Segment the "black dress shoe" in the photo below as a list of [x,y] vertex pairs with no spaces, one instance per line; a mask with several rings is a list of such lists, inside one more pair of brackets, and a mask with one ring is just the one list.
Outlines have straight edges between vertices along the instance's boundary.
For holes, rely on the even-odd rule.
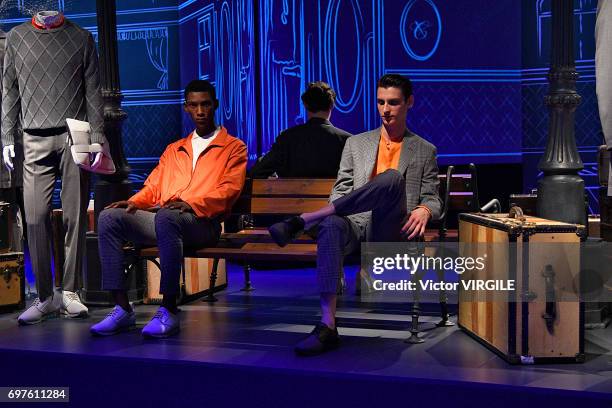
[[319,322],[309,336],[296,345],[295,350],[296,354],[304,356],[313,356],[318,355],[335,348],[339,346],[340,339],[336,328],[332,329],[323,323]]
[[281,222],[276,223],[269,227],[268,230],[273,240],[281,247],[286,246],[291,240],[295,239],[300,232],[303,231],[305,224],[304,220],[300,216],[295,216]]

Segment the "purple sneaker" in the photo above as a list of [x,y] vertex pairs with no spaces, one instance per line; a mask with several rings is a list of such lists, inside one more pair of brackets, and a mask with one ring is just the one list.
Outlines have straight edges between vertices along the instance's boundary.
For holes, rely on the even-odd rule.
[[162,306],[158,310],[149,323],[142,329],[142,335],[146,337],[159,338],[165,338],[173,335],[179,332],[180,328],[180,320],[178,315],[172,313]]
[[128,330],[136,325],[135,317],[135,313],[133,310],[130,314],[117,304],[112,311],[101,321],[90,328],[90,332],[94,335],[103,336],[107,336],[116,334],[122,331]]

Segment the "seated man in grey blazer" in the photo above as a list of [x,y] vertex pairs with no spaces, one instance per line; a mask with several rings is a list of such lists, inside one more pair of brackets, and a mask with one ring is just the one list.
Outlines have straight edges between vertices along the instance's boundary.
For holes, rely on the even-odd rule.
[[423,235],[428,220],[439,217],[442,204],[438,191],[438,171],[435,147],[406,128],[407,113],[414,103],[411,81],[401,75],[389,74],[383,76],[377,83],[377,107],[382,120],[381,128],[348,138],[344,148],[337,178],[327,206],[315,212],[302,214],[271,226],[269,230],[272,237],[279,246],[285,246],[302,230],[318,224],[317,274],[321,296],[321,320],[309,336],[296,346],[295,351],[301,355],[316,355],[336,347],[340,343],[335,320],[338,278],[342,269],[344,256],[359,249],[361,241],[388,242],[415,239]]

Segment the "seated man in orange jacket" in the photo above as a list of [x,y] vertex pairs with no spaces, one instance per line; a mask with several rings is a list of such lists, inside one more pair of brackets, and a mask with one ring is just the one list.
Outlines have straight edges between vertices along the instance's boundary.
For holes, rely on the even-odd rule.
[[[103,275],[103,289],[112,291],[116,306],[107,317],[89,330],[96,335],[111,335],[135,326],[135,314],[128,300],[125,284],[123,244],[128,241],[138,244],[159,246],[161,270],[160,291],[163,295],[162,305],[152,319],[141,331],[145,337],[166,337],[178,332],[180,327],[176,304],[183,256],[183,245],[194,246],[214,246],[220,237],[222,220],[238,197],[244,185],[247,161],[247,150],[245,144],[237,138],[230,136],[224,127],[215,125],[214,115],[218,105],[214,87],[207,81],[197,80],[189,83],[185,90],[185,110],[196,125],[195,131],[189,136],[169,145],[161,157],[159,163],[145,182],[143,189],[128,200],[116,202],[108,206],[100,215],[98,223],[99,237],[99,250]],[[162,207],[156,212],[147,211],[152,207]]]

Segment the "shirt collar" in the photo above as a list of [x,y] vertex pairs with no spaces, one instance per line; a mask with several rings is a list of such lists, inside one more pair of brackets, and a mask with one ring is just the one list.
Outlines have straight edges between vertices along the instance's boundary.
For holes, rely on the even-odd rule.
[[202,138],[204,139],[215,138],[220,131],[221,130],[221,126],[218,126],[217,128],[208,134],[203,136],[200,136],[197,132],[197,130],[194,130],[193,133],[193,138]]
[[[218,133],[211,142],[208,148],[215,146],[224,147],[229,141],[229,136],[226,128],[222,126],[219,126]],[[193,153],[191,143],[191,141],[196,134],[195,130],[187,137],[181,139],[177,146],[177,150],[185,150],[191,156]]]
[[331,125],[331,122],[328,120],[323,118],[315,117],[311,117],[307,122],[307,123],[318,124]]

